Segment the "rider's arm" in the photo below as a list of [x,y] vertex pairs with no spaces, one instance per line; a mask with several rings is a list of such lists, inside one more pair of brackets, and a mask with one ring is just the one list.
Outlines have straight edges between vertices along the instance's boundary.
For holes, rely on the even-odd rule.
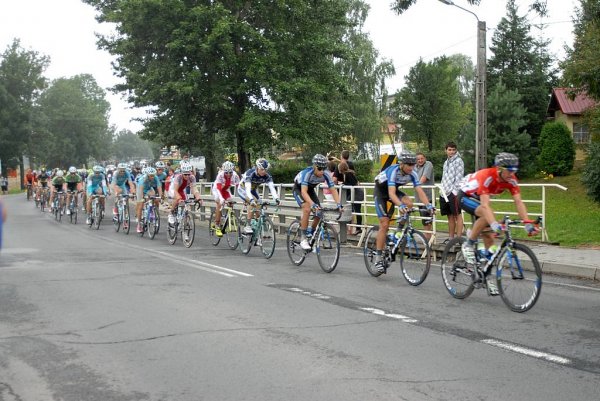
[[279,199],[279,197],[277,193],[277,191],[274,184],[272,180],[267,183],[267,184],[269,188],[272,198],[275,200]]
[[528,220],[528,216],[527,209],[523,201],[522,200],[520,193],[518,193],[513,195],[513,199],[515,203],[519,217],[524,220]]
[[313,203],[308,192],[308,185],[302,185],[301,188],[301,194],[303,199],[312,207]]

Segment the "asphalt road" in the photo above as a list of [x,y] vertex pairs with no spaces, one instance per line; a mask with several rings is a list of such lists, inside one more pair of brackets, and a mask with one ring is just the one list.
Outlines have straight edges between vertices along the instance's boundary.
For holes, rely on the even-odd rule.
[[214,248],[209,242],[204,226],[199,226],[193,248],[167,244],[164,227],[154,240],[115,232],[107,219],[97,232],[82,224],[57,223],[48,213],[42,214],[20,196],[4,197],[9,212],[0,259],[0,401],[93,400],[159,400],[164,401],[237,400],[598,400],[600,392],[600,288],[591,282],[545,276],[541,298],[533,309],[523,315],[509,311],[498,297],[488,297],[482,289],[463,301],[452,299],[443,286],[437,262],[423,286],[409,287],[396,266],[380,279],[369,276],[356,249],[343,248],[339,266],[331,275],[322,272],[313,254],[298,268],[291,264],[281,240],[272,260],[264,260],[254,248],[249,256],[228,249],[224,243]]

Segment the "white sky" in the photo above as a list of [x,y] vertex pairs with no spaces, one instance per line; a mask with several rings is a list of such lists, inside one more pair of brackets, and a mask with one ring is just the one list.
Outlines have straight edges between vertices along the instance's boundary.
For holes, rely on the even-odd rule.
[[[112,75],[111,56],[107,53],[96,49],[96,32],[107,33],[109,28],[100,25],[94,20],[94,9],[78,0],[0,0],[0,53],[4,52],[15,37],[21,39],[21,46],[51,57],[51,63],[44,75],[50,79],[86,73],[92,74],[100,86],[106,89],[118,83],[118,79]],[[393,93],[403,85],[403,78],[421,56],[426,62],[445,54],[464,53],[476,61],[476,43],[477,23],[474,16],[458,8],[446,5],[436,0],[420,0],[401,16],[395,15],[390,9],[391,0],[366,0],[372,7],[365,26],[382,58],[393,61],[397,75],[388,81],[389,92]],[[535,24],[542,22],[549,24],[542,32],[534,28],[534,35],[541,33],[546,37],[552,39],[551,50],[560,58],[564,57],[563,44],[572,45],[572,23],[568,22],[574,14],[575,7],[579,5],[579,0],[548,0],[549,16],[542,21],[531,13],[531,21]],[[454,0],[454,3],[475,12],[481,20],[486,21],[488,30],[487,41],[489,45],[497,24],[506,13],[505,0],[482,0],[480,7],[470,7],[466,0]],[[139,130],[142,126],[130,119],[144,116],[144,111],[132,109],[118,94],[107,93],[107,97],[111,105],[111,123],[122,129]],[[531,0],[517,0],[520,15],[524,14]]]

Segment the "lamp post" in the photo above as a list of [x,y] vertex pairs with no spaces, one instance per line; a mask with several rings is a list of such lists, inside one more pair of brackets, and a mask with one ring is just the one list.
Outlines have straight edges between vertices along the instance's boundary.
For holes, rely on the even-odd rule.
[[486,21],[480,21],[477,15],[471,11],[453,3],[451,0],[438,0],[442,3],[456,7],[473,15],[477,20],[477,63],[476,86],[476,127],[475,150],[475,169],[478,170],[487,167],[487,129],[486,90]]

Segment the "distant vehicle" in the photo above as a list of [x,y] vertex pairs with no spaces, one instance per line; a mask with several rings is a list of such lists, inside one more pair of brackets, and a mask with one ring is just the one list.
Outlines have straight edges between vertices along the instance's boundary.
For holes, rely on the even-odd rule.
[[196,169],[201,177],[204,177],[205,172],[206,168],[205,161],[205,157],[203,156],[196,156],[198,157],[193,157],[189,159],[190,164]]

